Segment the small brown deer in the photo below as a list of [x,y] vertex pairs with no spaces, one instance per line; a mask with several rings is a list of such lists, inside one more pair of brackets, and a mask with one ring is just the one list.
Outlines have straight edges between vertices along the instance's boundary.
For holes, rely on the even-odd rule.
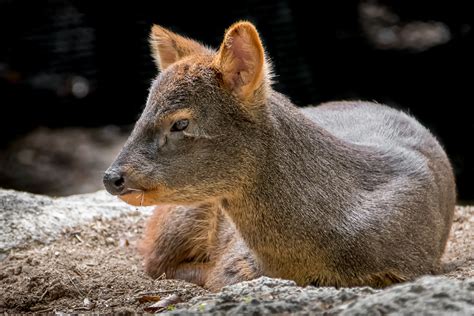
[[156,25],[151,30],[151,48],[160,73],[152,84],[146,106],[131,135],[113,164],[105,174],[104,183],[109,192],[134,205],[159,205],[149,222],[141,247],[147,273],[155,278],[164,273],[170,278],[179,278],[216,290],[223,286],[263,275],[294,280],[300,285],[383,286],[436,271],[451,227],[455,202],[455,183],[450,163],[443,149],[433,135],[412,117],[383,105],[358,101],[336,102],[303,109],[296,108],[287,98],[272,89],[271,69],[255,26],[248,22],[238,22],[228,29],[218,51]]

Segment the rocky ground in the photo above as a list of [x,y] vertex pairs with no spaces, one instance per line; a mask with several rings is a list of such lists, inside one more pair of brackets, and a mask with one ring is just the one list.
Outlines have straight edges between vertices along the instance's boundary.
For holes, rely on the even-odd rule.
[[99,128],[75,128],[53,129],[43,127],[36,129],[25,135],[0,148],[0,187],[10,188],[23,191],[54,196],[65,196],[75,194],[94,192],[103,188],[102,179],[103,173],[114,159],[130,133],[131,127],[106,126]]
[[335,289],[335,288],[298,287],[293,281],[274,279],[263,277],[249,282],[245,282],[224,288],[220,293],[210,294],[194,298],[188,302],[176,305],[176,309],[170,314],[195,313],[226,313],[236,315],[274,314],[331,315],[384,315],[388,314],[407,315],[439,314],[460,315],[471,315],[474,311],[474,279],[461,281],[444,277],[426,276],[415,281],[399,285],[383,290],[376,290],[368,287]]
[[446,254],[443,260],[444,274],[440,276],[427,276],[415,281],[380,290],[369,288],[338,289],[332,288],[299,287],[290,281],[262,278],[228,287],[217,293],[210,293],[199,287],[182,281],[160,279],[151,281],[144,273],[135,246],[143,230],[144,223],[151,210],[147,208],[139,209],[130,207],[103,192],[56,199],[8,190],[0,190],[0,312],[11,313],[38,312],[92,312],[96,313],[123,312],[159,312],[176,314],[201,312],[239,314],[289,313],[339,315],[382,315],[391,313],[414,314],[447,314],[474,315],[474,207],[458,207]]

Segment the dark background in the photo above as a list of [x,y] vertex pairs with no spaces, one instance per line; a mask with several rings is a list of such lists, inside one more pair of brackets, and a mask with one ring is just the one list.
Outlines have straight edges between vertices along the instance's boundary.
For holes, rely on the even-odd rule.
[[[256,24],[275,67],[278,82],[274,88],[288,95],[299,106],[343,99],[361,99],[378,101],[406,110],[431,129],[445,147],[455,167],[460,200],[474,200],[472,181],[474,177],[474,119],[471,113],[472,101],[473,15],[468,1],[316,1],[310,5],[308,1],[286,1],[252,0],[211,2],[153,1],[104,2],[98,1],[0,1],[0,77],[1,131],[0,148],[6,152],[17,139],[41,126],[53,128],[76,127],[95,127],[108,125],[129,126],[136,120],[145,102],[149,83],[157,73],[149,53],[147,38],[151,24],[156,23],[215,47],[219,45],[226,27],[240,19],[248,19]],[[0,175],[0,186],[16,187],[13,181]]]

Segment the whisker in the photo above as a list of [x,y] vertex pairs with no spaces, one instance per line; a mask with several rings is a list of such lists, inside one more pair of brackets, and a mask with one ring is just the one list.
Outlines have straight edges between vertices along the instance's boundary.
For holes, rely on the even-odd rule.
[[143,192],[143,190],[131,188],[127,188],[127,190],[135,191],[139,192]]

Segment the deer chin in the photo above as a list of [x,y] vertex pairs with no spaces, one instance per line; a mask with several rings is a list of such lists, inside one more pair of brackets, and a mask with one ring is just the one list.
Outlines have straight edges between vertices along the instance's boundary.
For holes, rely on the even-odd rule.
[[138,192],[134,191],[132,192],[128,192],[118,196],[120,199],[128,204],[135,206],[149,206],[158,204],[149,196],[149,192],[145,191],[142,191]]
[[127,203],[134,206],[148,206],[159,205],[169,203],[173,196],[173,191],[169,190],[161,186],[155,189],[145,190],[130,190],[118,196],[122,200]]

